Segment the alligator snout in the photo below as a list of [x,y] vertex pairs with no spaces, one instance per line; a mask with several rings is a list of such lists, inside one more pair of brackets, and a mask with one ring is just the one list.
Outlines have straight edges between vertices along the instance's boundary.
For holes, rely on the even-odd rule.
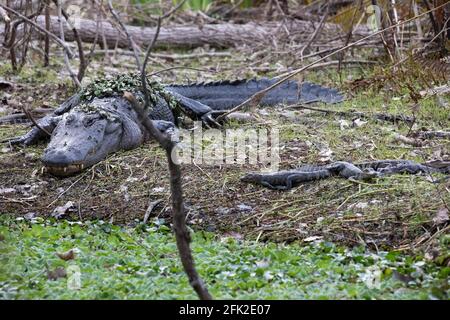
[[84,169],[84,164],[80,162],[80,160],[75,158],[72,153],[70,153],[65,150],[51,149],[53,150],[46,150],[42,158],[42,161],[45,167],[45,170],[49,173],[58,176],[66,176],[74,174],[79,172]]

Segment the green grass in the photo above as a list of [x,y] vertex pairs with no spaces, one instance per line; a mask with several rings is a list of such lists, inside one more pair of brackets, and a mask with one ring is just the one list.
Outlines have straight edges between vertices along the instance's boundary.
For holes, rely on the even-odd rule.
[[[186,279],[179,261],[173,236],[169,228],[158,219],[146,226],[121,227],[102,222],[77,222],[44,220],[38,217],[32,222],[1,215],[0,223],[0,298],[27,299],[171,299],[196,298]],[[427,299],[431,298],[448,299],[450,268],[436,265],[425,261],[419,256],[409,256],[394,252],[371,253],[360,247],[351,250],[323,242],[301,246],[296,244],[287,245],[270,243],[240,242],[232,238],[219,238],[210,233],[198,232],[193,235],[193,249],[199,271],[215,298],[267,299]],[[67,277],[49,281],[46,271],[61,267],[70,270],[70,266],[77,266],[81,272],[81,286],[79,290],[67,289]],[[74,260],[63,261],[54,254],[76,248],[78,252]],[[407,283],[395,277],[398,272],[408,278]]]

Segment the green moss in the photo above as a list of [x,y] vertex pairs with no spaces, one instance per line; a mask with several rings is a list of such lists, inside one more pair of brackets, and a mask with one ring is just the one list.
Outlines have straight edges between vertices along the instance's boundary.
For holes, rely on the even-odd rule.
[[[142,92],[142,82],[139,74],[135,73],[127,73],[125,74],[119,74],[112,77],[106,77],[98,78],[85,87],[81,91],[81,99],[87,102],[95,98],[101,98],[115,96],[121,96],[126,92],[130,92],[135,94],[137,100],[142,104],[144,100]],[[147,91],[152,105],[156,104],[160,98],[164,99],[172,110],[178,110],[179,104],[177,100],[172,95],[165,91],[162,85],[156,80],[147,78]]]

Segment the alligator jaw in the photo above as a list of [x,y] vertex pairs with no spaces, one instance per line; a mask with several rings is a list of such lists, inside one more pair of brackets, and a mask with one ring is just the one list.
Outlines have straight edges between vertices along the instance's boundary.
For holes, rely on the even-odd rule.
[[84,164],[71,164],[69,165],[64,166],[46,165],[44,167],[44,171],[55,176],[58,176],[63,177],[73,175],[77,173],[78,173],[84,169]]

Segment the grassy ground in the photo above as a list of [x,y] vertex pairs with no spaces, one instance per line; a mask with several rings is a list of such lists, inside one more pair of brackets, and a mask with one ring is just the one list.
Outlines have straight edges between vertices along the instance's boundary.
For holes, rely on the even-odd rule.
[[[428,176],[396,175],[363,184],[336,178],[302,185],[288,192],[280,192],[242,183],[239,179],[245,172],[259,169],[258,165],[229,166],[192,165],[182,166],[189,225],[196,231],[195,248],[201,272],[212,286],[214,294],[223,297],[298,298],[324,297],[340,298],[445,298],[448,290],[448,222],[436,222],[437,215],[449,206],[449,180],[434,185]],[[13,150],[5,143],[0,150],[0,206],[2,233],[6,240],[0,242],[6,258],[1,278],[4,295],[12,297],[80,298],[97,297],[105,289],[105,298],[148,297],[168,298],[192,297],[179,266],[171,236],[166,230],[171,225],[168,178],[163,152],[152,142],[139,148],[115,154],[78,176],[61,179],[43,173],[40,158],[46,144]],[[441,106],[435,98],[420,100],[420,107],[413,109],[407,94],[389,87],[380,89],[348,90],[347,81],[371,72],[358,69],[344,72],[341,79],[334,70],[319,70],[305,74],[305,79],[344,90],[352,98],[338,106],[315,106],[340,111],[356,110],[369,114],[378,112],[416,116],[417,120],[413,127],[401,122],[397,123],[355,118],[280,107],[267,110],[256,123],[230,124],[228,128],[279,128],[281,168],[290,168],[305,163],[318,163],[335,160],[362,161],[378,159],[408,159],[423,162],[438,159],[449,159],[449,141],[436,139],[422,141],[422,146],[412,146],[395,140],[394,134],[418,133],[425,130],[449,130],[449,108]],[[2,112],[7,113],[21,103],[31,108],[56,104],[68,97],[73,90],[60,74],[61,61],[54,61],[50,71],[41,68],[25,69],[19,76],[9,76],[7,64],[0,65],[1,74],[21,85],[11,92]],[[161,76],[168,82],[189,79],[207,80],[272,75],[247,68],[247,57],[236,58],[222,57],[181,60],[180,64],[209,70],[204,72],[181,70]],[[45,269],[68,264],[55,257],[54,252],[79,247],[81,252],[77,260],[84,277],[82,290],[74,292],[65,290],[65,280],[47,281]],[[382,271],[381,288],[368,288],[362,279],[372,266]],[[149,201],[162,200],[150,216],[163,226],[141,226]],[[26,132],[24,125],[0,125],[0,140]],[[47,219],[56,209],[70,201],[76,205],[59,223]],[[108,67],[93,64],[96,75],[129,70],[121,60]],[[395,280],[392,275],[397,269],[418,283],[410,284]],[[39,218],[34,223],[15,221],[25,215]],[[220,241],[222,236],[256,242]],[[309,245],[313,241],[332,241],[335,245]],[[271,260],[269,267],[259,268],[257,261]],[[100,219],[108,224],[89,223]],[[323,263],[318,272],[312,270]],[[90,72],[86,81],[95,74]],[[108,223],[124,226],[119,228]]]
[[[31,299],[39,298],[48,299],[172,299],[195,298],[178,259],[175,243],[170,229],[158,220],[148,225],[138,225],[134,228],[117,226],[101,222],[57,222],[40,218],[29,221],[18,221],[0,215],[1,226],[0,257],[0,298]],[[350,250],[325,242],[303,246],[296,245],[266,244],[237,240],[231,237],[221,237],[205,232],[196,232],[193,249],[199,272],[208,284],[211,293],[217,298],[267,299],[446,299],[449,293],[448,280],[450,268],[428,263],[421,257],[407,257],[395,252],[379,252],[375,254],[361,247]],[[56,256],[70,249],[75,251],[75,258],[67,261]],[[81,282],[72,282],[79,270]],[[61,277],[57,276],[55,270],[60,270]]]

